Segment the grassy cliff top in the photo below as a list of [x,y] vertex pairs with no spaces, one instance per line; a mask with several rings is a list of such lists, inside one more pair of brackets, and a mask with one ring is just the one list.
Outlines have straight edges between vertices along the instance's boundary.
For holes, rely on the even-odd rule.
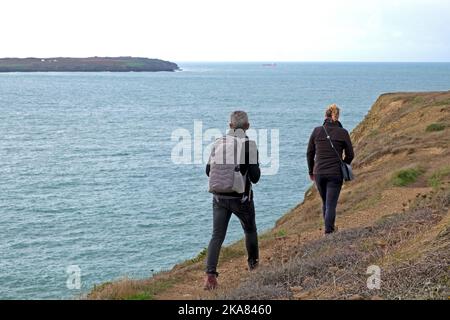
[[54,57],[56,58],[6,58],[0,59],[0,72],[99,72],[103,71],[116,72],[127,72],[131,71],[138,72],[174,71],[179,70],[178,65],[172,62],[157,59],[153,59],[133,57],[100,57],[78,58]]
[[[313,186],[306,192],[304,201],[281,218],[273,229],[260,235],[261,267],[255,272],[249,273],[246,269],[245,249],[242,240],[222,249],[220,264],[220,288],[212,293],[202,289],[205,252],[201,252],[198,256],[152,278],[143,280],[124,279],[98,286],[88,295],[90,299],[210,299],[222,298],[245,299],[447,299],[450,293],[450,96],[450,92],[383,94],[375,103],[365,118],[351,133],[355,148],[354,168],[356,180],[344,185],[339,202],[337,221],[339,232],[323,237],[320,197]],[[381,268],[381,289],[372,291],[367,288],[367,268],[374,264]]]

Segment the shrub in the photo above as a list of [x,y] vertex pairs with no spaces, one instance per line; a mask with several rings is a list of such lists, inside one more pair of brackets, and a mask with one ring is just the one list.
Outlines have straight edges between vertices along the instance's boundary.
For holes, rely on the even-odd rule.
[[404,169],[399,171],[394,174],[392,181],[395,186],[399,186],[400,187],[409,185],[415,182],[419,176],[423,174],[424,170],[421,168],[411,168],[407,169]]
[[206,257],[207,253],[207,248],[204,248],[196,257],[188,261],[193,264],[201,261]]
[[285,237],[287,234],[285,230],[283,229],[279,230],[277,233],[277,237]]
[[446,177],[446,176],[450,175],[450,166],[446,166],[446,167],[441,168],[435,172],[433,174],[428,180],[428,184],[432,187],[434,188],[438,188],[441,184],[442,182],[442,178]]
[[432,132],[441,131],[445,129],[446,127],[446,125],[441,123],[434,123],[427,126],[426,131],[427,132]]

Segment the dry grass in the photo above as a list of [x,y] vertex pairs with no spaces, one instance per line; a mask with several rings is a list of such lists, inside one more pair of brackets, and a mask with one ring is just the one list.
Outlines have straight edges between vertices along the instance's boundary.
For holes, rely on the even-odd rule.
[[179,280],[177,277],[162,275],[157,276],[157,278],[146,280],[134,280],[125,278],[117,281],[103,284],[95,287],[88,296],[87,299],[100,300],[153,300],[157,294],[166,290],[176,284]]
[[[331,297],[345,299],[357,294],[365,298],[369,298],[374,295],[366,286],[366,273],[367,267],[378,262],[382,258],[399,246],[414,240],[415,235],[420,234],[430,228],[441,220],[443,212],[435,213],[429,208],[417,208],[403,214],[392,215],[381,220],[372,227],[350,229],[306,244],[300,248],[297,254],[286,263],[282,261],[275,261],[272,265],[257,272],[246,282],[233,291],[222,297],[228,299],[292,299],[299,295],[297,291],[303,292],[302,297],[317,298]],[[446,299],[448,292],[448,268],[450,264],[450,247],[448,243],[448,234],[443,233],[439,236],[446,241],[447,245],[439,248],[438,252],[431,250],[418,261],[411,262],[405,261],[401,265],[382,271],[383,287],[377,294],[385,298],[437,298]],[[435,195],[438,199],[450,197],[450,193]]]

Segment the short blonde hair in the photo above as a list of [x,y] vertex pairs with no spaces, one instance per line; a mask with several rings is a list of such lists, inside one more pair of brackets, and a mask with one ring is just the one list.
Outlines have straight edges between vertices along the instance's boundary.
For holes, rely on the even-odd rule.
[[335,118],[339,118],[340,110],[340,109],[336,104],[332,104],[328,106],[325,112],[325,116],[329,118],[332,118],[330,117],[335,116]]

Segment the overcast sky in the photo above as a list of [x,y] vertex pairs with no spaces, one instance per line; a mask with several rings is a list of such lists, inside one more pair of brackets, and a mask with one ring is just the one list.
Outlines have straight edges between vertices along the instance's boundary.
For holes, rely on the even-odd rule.
[[307,1],[293,0],[126,0],[41,0],[37,1],[13,0],[1,0],[0,39],[0,57],[103,56],[116,56],[123,55],[161,58],[177,62],[186,61],[450,61],[450,0],[311,0]]

